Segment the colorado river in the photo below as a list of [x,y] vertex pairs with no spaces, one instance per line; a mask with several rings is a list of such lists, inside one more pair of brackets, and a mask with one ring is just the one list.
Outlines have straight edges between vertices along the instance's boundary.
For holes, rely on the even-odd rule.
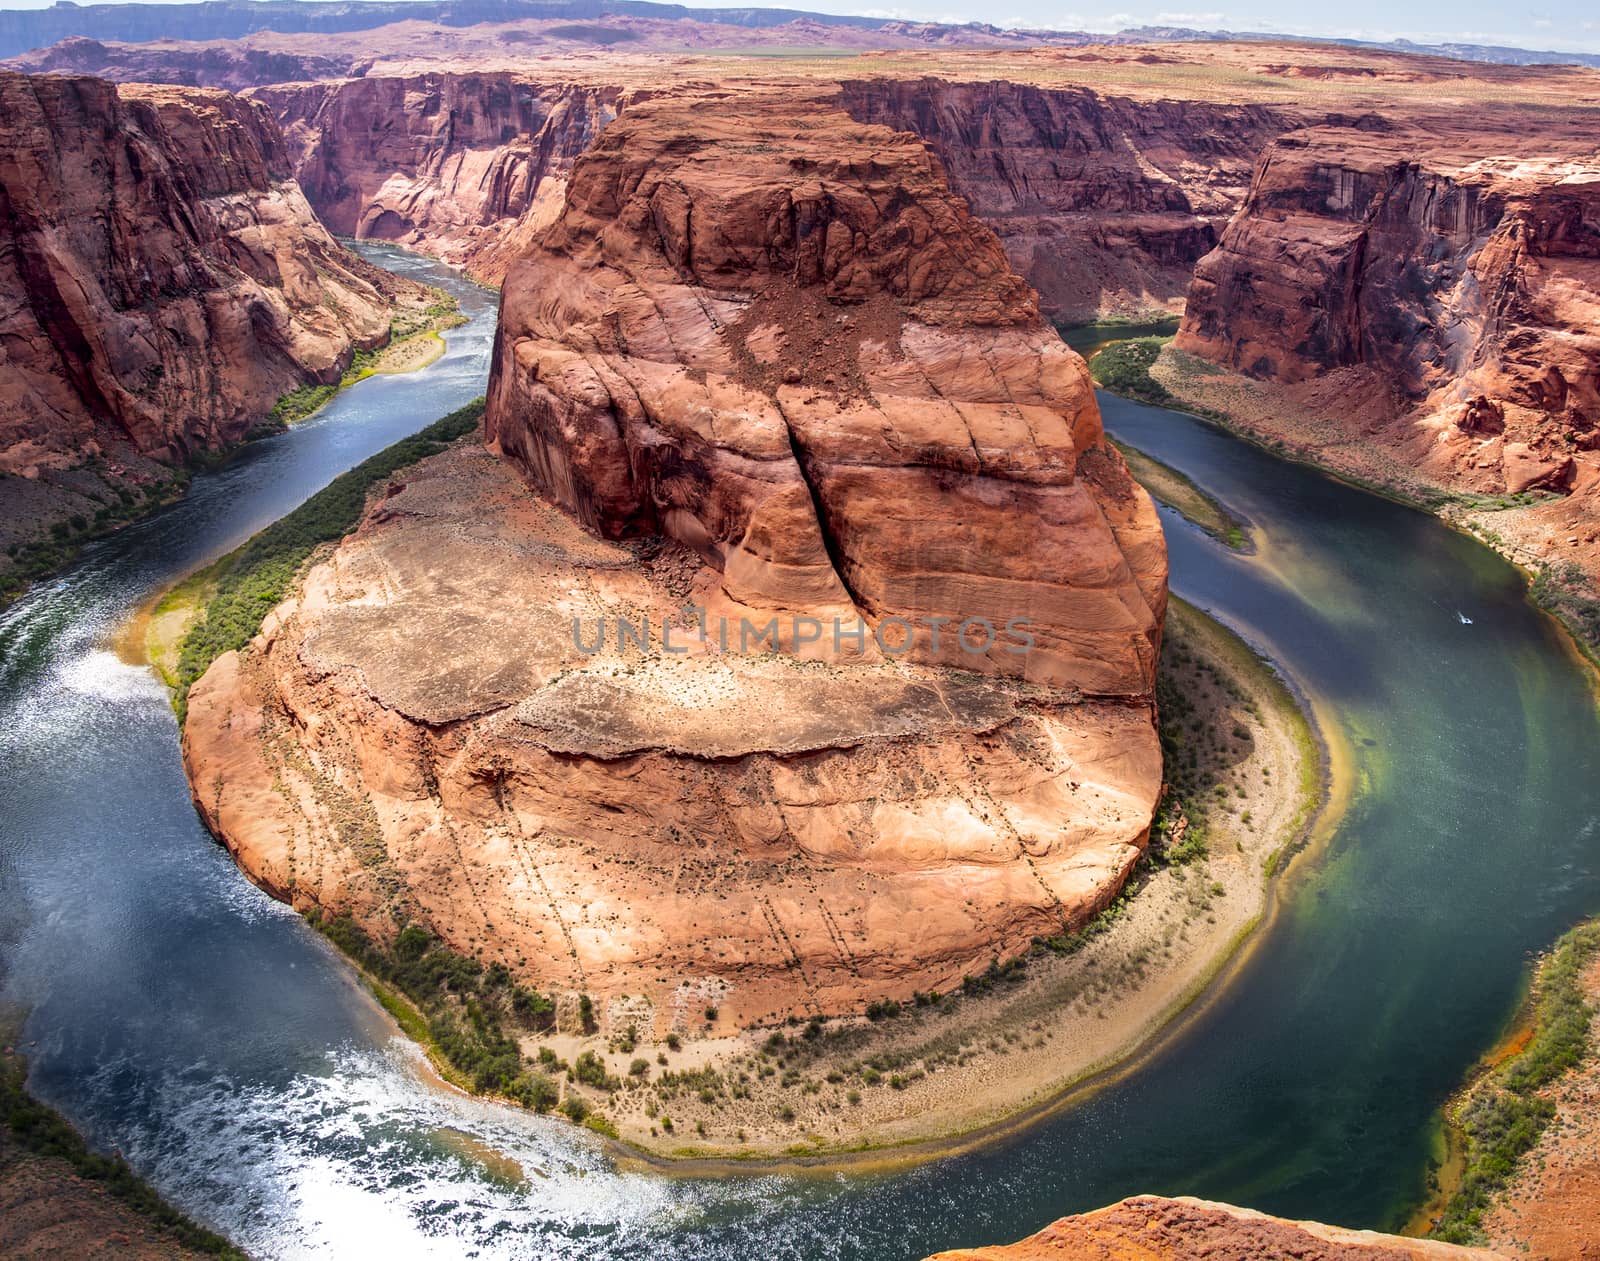
[[1008,1141],[902,1173],[698,1181],[617,1172],[583,1132],[438,1089],[325,942],[247,883],[194,817],[180,765],[174,721],[158,683],[108,650],[111,632],[151,592],[276,518],[344,468],[483,392],[494,300],[429,263],[380,250],[384,262],[459,293],[470,317],[438,364],[416,375],[365,380],[308,422],[198,476],[183,502],[88,549],[78,564],[0,616],[0,977],[6,1005],[24,1010],[33,1088],[104,1146],[118,1148],[172,1200],[259,1256],[918,1258],[938,1248],[1015,1238],[1058,1216],[1139,1192],[1190,1193],[1353,1226],[1393,1226],[1420,1196],[1435,1109],[1512,1012],[1527,957],[1600,903],[1600,723],[1585,679],[1506,563],[1436,522],[1275,459],[1178,414],[1105,398],[1108,426],[1122,439],[1177,467],[1252,521],[1261,550],[1243,558],[1169,518],[1174,590],[1226,619],[1286,664],[1349,753],[1356,789],[1334,837],[1286,883],[1280,913],[1236,980],[1139,1072]]

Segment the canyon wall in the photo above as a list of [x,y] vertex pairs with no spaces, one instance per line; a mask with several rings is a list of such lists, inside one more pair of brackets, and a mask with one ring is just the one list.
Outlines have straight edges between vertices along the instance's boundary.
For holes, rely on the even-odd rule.
[[340,235],[399,242],[434,253],[490,283],[498,283],[508,265],[558,212],[571,164],[634,93],[615,87],[536,82],[513,74],[482,75],[442,72],[269,87],[250,93],[273,113],[286,135],[298,181],[325,224]]
[[[9,540],[94,490],[95,479],[184,460],[237,440],[289,389],[337,379],[355,349],[385,342],[394,301],[425,301],[421,288],[373,267],[346,251],[320,226],[295,182],[279,130],[264,107],[223,93],[0,73],[0,356],[6,386],[0,393],[0,462]],[[49,485],[89,463],[95,469],[53,497]]]
[[1380,387],[1404,423],[1378,437],[1441,478],[1483,491],[1572,490],[1600,444],[1600,175],[1591,138],[1549,126],[1532,158],[1523,131],[1429,132],[1373,118],[1361,127],[1312,127],[1280,137],[1262,156],[1245,206],[1196,271],[1177,347],[1255,377],[1292,384],[1337,371]]
[[1368,1231],[1353,1231],[1312,1222],[1289,1221],[1246,1209],[1190,1198],[1137,1196],[1096,1211],[1060,1219],[1038,1233],[1016,1243],[942,1252],[926,1261],[1186,1261],[1202,1256],[1210,1261],[1255,1261],[1259,1259],[1292,1257],[1302,1261],[1506,1261],[1502,1253]]
[[[1046,314],[1061,321],[1179,308],[1196,261],[1214,246],[1220,229],[1244,199],[1254,158],[1271,139],[1297,122],[1294,113],[1264,106],[1135,100],[1002,82],[960,83],[927,78],[855,80],[841,85],[839,101],[855,119],[917,134],[940,157],[953,188],[1000,237],[1014,268],[1039,291]],[[540,79],[509,72],[470,74],[444,72],[268,87],[253,91],[275,114],[294,148],[296,174],[322,219],[338,232],[403,241],[461,264],[494,283],[534,234],[554,217],[571,163],[628,101],[646,99],[646,89]]]
[[1039,292],[1046,314],[1065,322],[1180,308],[1196,262],[1215,246],[1220,231],[1244,200],[1254,161],[1266,144],[1297,123],[1297,113],[1280,107],[1173,100],[1138,101],[1078,88],[1054,89],[1013,82],[953,82],[930,78],[847,82],[840,99],[855,118],[918,134],[943,161],[952,186],[1000,237],[1014,266]]
[[[198,808],[256,881],[297,906],[349,912],[381,938],[409,919],[557,994],[591,993],[604,1029],[690,1030],[710,1004],[732,1028],[948,989],[1033,940],[1077,927],[1115,895],[1144,848],[1162,779],[1151,692],[1166,596],[1165,548],[1154,509],[1104,437],[1084,366],[1044,322],[992,233],[972,218],[916,138],[854,121],[824,95],[707,93],[632,105],[575,164],[562,212],[506,275],[483,447],[458,448],[405,473],[245,651],[220,657],[190,694],[183,749]],[[1003,627],[1029,618],[1032,651],[1010,652]],[[616,619],[651,628],[627,643]]]

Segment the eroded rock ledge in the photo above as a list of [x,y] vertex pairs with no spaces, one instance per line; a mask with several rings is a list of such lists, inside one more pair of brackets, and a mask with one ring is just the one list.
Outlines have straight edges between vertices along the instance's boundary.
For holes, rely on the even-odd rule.
[[941,1252],[927,1261],[1184,1261],[1202,1256],[1210,1261],[1253,1261],[1291,1256],[1299,1261],[1504,1261],[1502,1253],[1374,1232],[1349,1230],[1313,1222],[1292,1221],[1229,1205],[1185,1197],[1137,1196],[1096,1211],[1060,1219],[1038,1233],[1013,1244]]
[[[244,653],[221,657],[190,694],[184,751],[199,808],[256,880],[297,906],[347,910],[381,936],[403,915],[551,990],[594,994],[604,1025],[687,1026],[709,1003],[740,1025],[936,989],[1092,914],[1117,891],[1145,842],[1162,775],[1150,699],[1165,598],[1165,550],[1152,506],[1104,440],[1083,364],[1051,333],[990,232],[970,218],[921,144],[806,99],[706,98],[632,107],[575,166],[563,215],[508,275],[486,428],[492,451],[453,449],[398,481]],[[934,614],[1031,621],[1034,653],[961,652],[920,632],[910,653],[881,653],[869,635],[885,618]],[[857,621],[870,631],[859,650],[782,642],[780,652],[724,652],[690,609],[717,616]],[[672,623],[691,651],[580,650],[573,634],[619,617]]]

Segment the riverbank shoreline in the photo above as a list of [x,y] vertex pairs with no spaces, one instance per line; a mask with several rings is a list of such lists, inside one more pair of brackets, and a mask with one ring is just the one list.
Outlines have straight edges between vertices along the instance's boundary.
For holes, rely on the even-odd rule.
[[[620,1166],[675,1176],[714,1176],[757,1171],[819,1174],[892,1170],[977,1149],[1021,1134],[1133,1074],[1181,1036],[1192,1020],[1199,1019],[1245,965],[1276,913],[1281,881],[1333,828],[1348,796],[1348,777],[1337,778],[1330,746],[1306,701],[1263,655],[1213,618],[1175,598],[1170,622],[1176,643],[1202,641],[1265,691],[1275,690],[1301,726],[1300,767],[1306,777],[1282,809],[1294,824],[1281,845],[1245,846],[1237,829],[1217,828],[1207,869],[1175,879],[1201,879],[1226,889],[1208,909],[1227,904],[1232,914],[1211,924],[1205,945],[1183,961],[1191,965],[1155,973],[1124,997],[1121,1007],[1096,1013],[1114,1045],[1096,1058],[1063,1056],[1052,1048],[1049,1070],[1015,1072],[1014,1050],[987,1053],[964,1066],[972,1078],[968,1091],[949,1083],[954,1075],[946,1067],[920,1081],[940,1080],[949,1096],[982,1095],[988,1115],[980,1118],[934,1105],[894,1132],[777,1151],[757,1147],[754,1135],[735,1152],[640,1141],[625,1128],[611,1148]],[[1172,891],[1150,882],[1129,894],[1124,915],[1106,939],[1099,959],[1092,953],[1098,941],[1067,961],[1093,972],[1160,921]],[[1059,1036],[1077,1007],[1056,1008],[1056,1027],[1028,1007],[1028,985],[1048,991],[1061,980],[1046,974],[1023,982],[1013,1004],[1032,1019],[1006,1019],[1003,1000],[963,1018],[998,1031],[1001,1042],[1018,1027]],[[1243,861],[1226,871],[1216,861],[1232,844]],[[1038,965],[1047,970],[1064,961],[1046,958]],[[1258,899],[1248,898],[1253,875]],[[1173,876],[1171,867],[1156,876]]]
[[75,1127],[26,1089],[27,1062],[14,1048],[23,1022],[12,1012],[0,1016],[0,1041],[6,1043],[0,1057],[0,1254],[22,1256],[63,1255],[66,1248],[81,1256],[115,1238],[119,1255],[132,1259],[219,1257],[232,1261],[246,1261],[246,1254],[218,1234],[177,1210],[130,1167],[119,1153],[109,1156],[90,1147]]
[[1245,412],[1236,401],[1229,405],[1219,396],[1227,390],[1229,399],[1237,400],[1245,389],[1267,397],[1272,387],[1178,352],[1169,340],[1147,369],[1153,389],[1101,387],[1137,402],[1181,412],[1283,460],[1305,466],[1347,485],[1429,515],[1496,552],[1522,574],[1529,587],[1529,601],[1546,614],[1595,685],[1600,703],[1600,643],[1591,643],[1560,609],[1538,600],[1536,584],[1543,569],[1558,563],[1504,535],[1508,520],[1529,507],[1508,497],[1481,496],[1416,476],[1413,469],[1403,473],[1381,452],[1368,450],[1354,442],[1342,443],[1342,449],[1365,452],[1360,460],[1340,461],[1318,453],[1335,449],[1331,443],[1319,449],[1298,441],[1286,429],[1269,427],[1264,417],[1277,411],[1266,397]]

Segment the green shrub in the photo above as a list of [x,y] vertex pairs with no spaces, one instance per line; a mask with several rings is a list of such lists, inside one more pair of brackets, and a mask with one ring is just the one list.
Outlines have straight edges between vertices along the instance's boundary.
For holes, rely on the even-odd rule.
[[615,1090],[620,1084],[616,1078],[608,1073],[604,1062],[593,1050],[581,1053],[573,1065],[573,1071],[576,1078],[581,1083],[605,1090]]
[[1172,339],[1165,337],[1145,337],[1114,343],[1099,352],[1090,362],[1091,374],[1097,385],[1117,394],[1157,404],[1171,402],[1170,392],[1149,374],[1162,348]]
[[1525,1049],[1472,1089],[1455,1120],[1467,1144],[1466,1163],[1461,1182],[1432,1232],[1435,1237],[1455,1244],[1482,1241],[1481,1218],[1555,1115],[1555,1106],[1539,1092],[1592,1053],[1588,1038],[1593,1011],[1585,1001],[1581,983],[1586,968],[1600,950],[1600,920],[1580,926],[1562,937],[1541,969],[1533,1014],[1533,1033]]
[[[415,922],[402,927],[389,948],[374,940],[347,915],[329,917],[314,908],[307,920],[376,980],[403,995],[423,1016],[422,1027],[406,1027],[409,1034],[426,1038],[444,1060],[478,1092],[499,1094],[542,1112],[554,1106],[557,1091],[544,1072],[530,1068],[509,1025],[525,1024],[527,1011],[540,1011],[549,1028],[554,1005],[532,990],[516,984],[507,968],[497,964],[485,969],[478,961],[457,953]],[[547,1062],[542,1051],[539,1062],[547,1067],[554,1062],[553,1052]]]
[[210,1255],[245,1261],[245,1255],[223,1238],[195,1224],[163,1200],[120,1156],[108,1156],[90,1149],[76,1130],[54,1111],[30,1097],[25,1090],[26,1068],[20,1060],[8,1054],[0,1063],[0,1119],[20,1146],[39,1156],[66,1162],[80,1177],[97,1184],[183,1247]]
[[188,691],[217,657],[244,646],[258,631],[265,617],[286,595],[308,557],[319,544],[339,540],[359,523],[369,488],[399,470],[443,449],[448,444],[475,430],[485,405],[481,398],[363,461],[213,566],[218,589],[185,638],[179,654],[177,692],[174,703],[181,723],[185,719]]

